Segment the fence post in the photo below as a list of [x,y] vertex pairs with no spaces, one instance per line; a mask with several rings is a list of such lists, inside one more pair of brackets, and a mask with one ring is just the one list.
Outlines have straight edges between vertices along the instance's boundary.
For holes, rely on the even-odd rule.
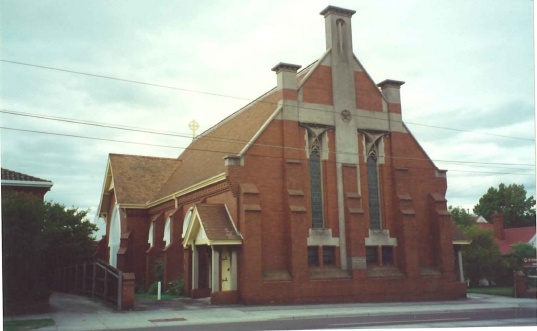
[[75,293],[79,293],[79,266],[78,264],[74,266],[75,270]]
[[107,298],[108,289],[108,271],[105,267],[104,270],[104,291],[103,296],[106,300],[108,297]]
[[98,262],[93,262],[92,264],[93,268],[92,273],[92,297],[96,296],[95,295],[96,279],[96,263]]
[[123,276],[121,271],[118,271],[117,288],[117,304],[118,310],[122,311],[122,295],[123,287],[122,289],[123,280]]
[[122,273],[122,287],[120,292],[122,296],[121,301],[122,305],[121,306],[121,310],[132,310],[134,307],[134,303],[135,295],[134,297],[135,283],[135,273]]

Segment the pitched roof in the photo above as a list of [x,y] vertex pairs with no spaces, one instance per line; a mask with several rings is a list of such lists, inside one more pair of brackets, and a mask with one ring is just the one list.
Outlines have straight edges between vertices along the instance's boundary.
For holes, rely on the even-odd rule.
[[505,240],[497,240],[500,250],[501,254],[507,254],[511,252],[512,246],[518,243],[527,243],[536,235],[536,230],[535,226],[530,226],[528,227],[510,228],[504,229]]
[[48,191],[53,185],[52,181],[43,179],[33,176],[10,170],[1,167],[1,185],[5,187],[10,187],[29,188]]
[[195,208],[199,214],[201,223],[209,241],[241,240],[242,239],[235,228],[224,204],[196,204]]
[[452,228],[452,240],[453,244],[464,245],[470,244],[471,242],[464,234],[460,228],[454,223],[452,222],[451,226]]
[[4,181],[11,181],[32,182],[48,182],[52,184],[53,183],[49,180],[43,179],[29,175],[3,168],[1,168],[1,180]]
[[174,172],[159,191],[154,195],[152,200],[156,200],[170,195],[178,191],[225,172],[224,157],[228,155],[237,155],[248,145],[258,132],[277,110],[277,106],[280,96],[274,89],[228,117],[212,128],[198,136],[183,152],[179,157],[182,163]]
[[[530,227],[507,228],[503,229],[505,239],[499,239],[494,235],[494,239],[498,245],[501,254],[503,255],[511,253],[512,246],[520,242],[527,243],[536,235],[536,226],[528,226]],[[487,229],[494,231],[494,224],[488,223],[476,223],[480,228]]]
[[180,166],[181,162],[177,159],[153,157],[129,155],[109,154],[109,160],[117,202],[125,204],[145,204],[150,200],[175,170]]

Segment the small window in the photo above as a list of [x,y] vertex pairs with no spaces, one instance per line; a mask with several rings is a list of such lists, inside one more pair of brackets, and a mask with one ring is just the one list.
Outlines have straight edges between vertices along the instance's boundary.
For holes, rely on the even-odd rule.
[[370,246],[366,247],[366,261],[367,265],[378,265],[378,258],[377,247],[375,246]]
[[323,266],[334,266],[335,264],[335,247],[333,246],[323,246],[322,251],[323,249]]
[[316,267],[314,266],[319,266],[319,251],[318,246],[312,246],[308,247],[308,264],[311,268],[311,266]]
[[393,263],[393,247],[391,246],[383,246],[382,249],[382,264],[385,265],[392,265]]

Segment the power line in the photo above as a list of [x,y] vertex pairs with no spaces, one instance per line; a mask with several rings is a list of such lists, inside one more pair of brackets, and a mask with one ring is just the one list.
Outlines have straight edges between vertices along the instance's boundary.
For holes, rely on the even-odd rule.
[[[122,143],[140,145],[154,147],[158,147],[178,149],[190,150],[214,153],[218,153],[223,155],[227,155],[234,152],[230,151],[215,150],[186,147],[156,144],[137,142],[122,140],[110,139],[99,137],[91,137],[79,135],[59,133],[50,132],[34,130],[5,127],[0,127],[0,129],[4,130],[19,131],[24,132],[59,136],[93,140],[118,143]],[[535,176],[535,173],[531,173],[503,172],[488,172],[480,171],[458,170],[448,170],[455,172],[462,172],[486,174],[508,174],[512,175]],[[274,156],[249,153],[248,156],[261,157],[276,159],[282,159],[282,156]],[[410,166],[408,168],[416,169],[433,170],[430,168]],[[339,162],[326,160],[326,162],[337,164]],[[359,162],[359,165],[365,166],[364,162]],[[420,159],[418,160],[430,161],[426,159]],[[520,171],[525,169],[516,169]],[[363,155],[364,154],[357,154],[363,156]],[[390,157],[386,156],[384,157],[388,158]],[[397,156],[392,158],[398,158]]]
[[[140,81],[90,73],[52,67],[21,62],[3,59],[0,59],[0,61],[13,64],[38,68],[42,69],[51,70],[80,75],[117,81],[131,83],[148,86],[168,89],[214,96],[246,101],[253,102],[255,101],[263,103],[268,103],[277,105],[277,103],[260,100],[215,93],[183,88],[174,86],[158,84]],[[534,139],[494,134],[492,133],[478,132],[470,130],[461,129],[417,123],[409,122],[403,122],[409,124],[438,129],[449,130],[460,132],[466,132],[474,134],[484,135],[502,138],[530,141],[536,141]],[[324,112],[335,113],[332,111],[305,107],[301,106],[302,109],[307,109]],[[353,115],[357,117],[379,120],[379,118],[365,115]],[[390,119],[391,121],[403,123],[402,120],[398,120]]]
[[[180,137],[183,138],[191,138],[191,135],[176,133],[159,131],[118,125],[105,123],[87,121],[65,118],[19,112],[4,109],[0,109],[0,112],[8,114],[49,120],[93,126],[117,129],[129,131]],[[455,160],[435,160],[424,158],[409,158],[390,156],[386,156],[396,159],[402,159],[418,161],[429,161],[460,164],[471,165],[475,164],[478,165],[500,166],[504,165],[511,166],[520,166],[533,167],[536,165],[530,164],[496,163],[490,162],[465,161]],[[242,144],[248,143],[249,141],[217,137],[203,136],[204,139]],[[302,148],[290,147],[288,146],[253,143],[251,145],[258,146],[269,147],[285,149],[302,150]],[[359,153],[355,153],[331,151],[330,153],[336,154],[340,153],[343,154],[362,155]],[[160,146],[164,148],[168,146]]]

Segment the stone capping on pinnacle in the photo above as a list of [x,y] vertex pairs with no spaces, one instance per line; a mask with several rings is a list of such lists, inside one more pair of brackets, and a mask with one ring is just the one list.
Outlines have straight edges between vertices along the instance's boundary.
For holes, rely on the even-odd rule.
[[381,89],[393,87],[391,88],[401,88],[399,87],[406,83],[405,82],[396,80],[387,79],[377,84],[377,86],[381,88]]
[[331,14],[337,14],[342,16],[351,17],[352,17],[352,15],[356,13],[356,11],[330,5],[320,12],[320,15],[324,15],[325,17]]
[[301,65],[290,64],[288,63],[280,62],[271,69],[271,70],[276,72],[277,73],[281,71],[286,71],[297,72],[301,67]]

